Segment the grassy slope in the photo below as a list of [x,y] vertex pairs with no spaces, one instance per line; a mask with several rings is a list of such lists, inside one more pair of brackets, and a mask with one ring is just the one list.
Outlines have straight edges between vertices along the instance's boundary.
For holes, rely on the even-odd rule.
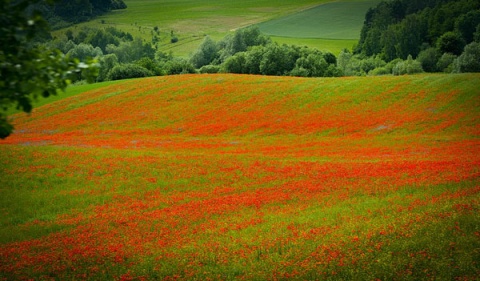
[[375,6],[379,1],[374,0],[372,1],[350,2],[334,2],[321,5],[296,13],[259,24],[260,30],[266,34],[270,35],[297,38],[312,38],[335,39],[358,39],[360,36],[361,27],[368,9]]
[[[36,97],[32,97],[32,103],[33,107],[38,107],[60,100],[73,96],[77,95],[90,90],[107,86],[119,82],[113,81],[106,81],[108,82],[95,83],[91,84],[75,85],[70,85],[64,92],[60,90],[57,91],[57,95],[46,98],[40,96]],[[11,106],[6,112],[6,116],[10,115],[22,112],[22,111],[18,109],[14,106]]]
[[120,81],[38,107],[30,116],[15,115],[16,134],[0,143],[0,277],[11,279],[53,277],[68,279],[131,277],[196,279],[271,279],[294,278],[302,279],[345,278],[403,280],[473,278],[478,275],[479,219],[479,95],[478,74],[388,77],[313,79],[233,75],[188,75]]
[[[329,0],[316,1],[312,0],[290,1],[269,0],[253,1],[219,1],[201,0],[163,1],[141,0],[127,0],[128,9],[113,12],[90,22],[81,24],[78,26],[114,26],[148,40],[152,38],[151,32],[156,25],[160,28],[162,43],[161,48],[167,51],[172,50],[176,55],[187,56],[198,47],[204,36],[208,35],[216,40],[223,38],[228,33],[235,29],[291,14],[319,4],[329,2]],[[344,41],[342,47],[337,47],[327,43],[328,46],[336,47],[332,52],[337,53],[340,49],[352,47],[351,41]],[[323,48],[323,39],[315,39],[314,42],[306,42],[309,46]],[[175,44],[169,43],[171,31],[174,31],[175,35],[181,40]],[[282,43],[289,38],[275,38]],[[304,40],[300,40],[299,44],[306,44]],[[54,34],[60,36],[62,30]],[[371,0],[359,0],[361,2]],[[103,20],[105,24],[99,24]],[[79,30],[76,26],[73,30]],[[362,22],[357,24],[360,26]]]

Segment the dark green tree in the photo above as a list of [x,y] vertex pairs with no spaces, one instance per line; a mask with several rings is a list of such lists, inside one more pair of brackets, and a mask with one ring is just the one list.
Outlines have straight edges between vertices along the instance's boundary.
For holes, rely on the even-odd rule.
[[447,32],[441,36],[437,41],[437,49],[438,49],[440,53],[451,53],[455,55],[460,55],[462,52],[465,45],[465,42],[459,33],[453,32]]
[[91,30],[88,34],[88,36],[84,39],[83,43],[87,43],[93,45],[91,46],[99,47],[104,52],[106,52],[106,46],[109,44],[119,45],[120,41],[120,40],[109,32],[107,32],[101,29],[97,30]]
[[294,69],[296,60],[298,59],[292,51],[287,45],[278,45],[277,43],[268,45],[260,63],[260,70],[261,74],[266,75],[275,75],[279,76],[284,75]]
[[476,42],[473,42],[466,46],[465,47],[464,52],[458,57],[455,63],[456,65],[456,71],[459,72],[480,72],[480,43]]
[[246,73],[245,68],[245,64],[246,60],[245,56],[245,52],[240,52],[230,57],[224,62],[223,66],[223,70],[226,72],[231,73],[235,73],[239,74]]
[[382,36],[382,31],[378,28],[373,28],[367,33],[363,46],[363,53],[368,56],[370,56],[381,52],[382,48],[381,42]]
[[270,38],[264,35],[259,31],[258,27],[254,26],[236,30],[233,35],[226,36],[223,40],[218,43],[218,47],[220,50],[219,55],[221,61],[225,61],[228,57],[233,55],[237,53],[246,51],[249,47],[256,46],[265,46],[271,42]]
[[103,55],[103,54],[102,50],[98,47],[94,47],[90,44],[80,43],[82,44],[80,44],[76,46],[67,53],[68,56],[76,58],[82,61],[86,61],[86,60],[99,57]]
[[129,64],[122,64],[114,66],[109,72],[107,76],[107,80],[117,80],[133,78],[137,78],[153,76],[153,73],[147,69],[139,65],[131,63],[127,63]]
[[476,30],[474,34],[473,39],[476,42],[480,42],[480,23],[478,26],[477,24]]
[[197,68],[199,68],[205,65],[211,64],[213,61],[217,56],[217,46],[215,42],[208,36],[206,36],[200,46],[192,56],[191,59],[192,64]]
[[54,13],[59,16],[74,22],[78,21],[82,21],[86,20],[92,16],[93,12],[93,7],[89,0],[74,0],[76,1],[68,0],[60,0],[55,4],[54,9]]
[[107,78],[108,73],[116,66],[119,64],[117,56],[114,54],[109,54],[100,58],[99,62],[100,64],[100,69],[99,74],[96,81],[100,82],[105,81]]
[[99,12],[104,12],[108,11],[112,9],[112,0],[89,0],[94,9],[98,11]]
[[313,77],[321,77],[325,76],[325,72],[327,71],[329,65],[321,53],[312,53],[306,57],[302,57],[297,60],[295,68],[292,71],[292,75],[296,76]]
[[389,61],[399,58],[405,59],[410,55],[416,57],[421,50],[420,46],[427,44],[434,46],[442,35],[448,32],[457,32],[465,42],[456,50],[457,54],[463,50],[463,46],[474,40],[476,27],[480,22],[480,1],[476,0],[424,0],[420,1],[402,0],[384,0],[367,12],[361,32],[360,39],[354,51],[355,54],[372,55],[381,54],[383,59]]
[[182,74],[195,73],[195,71],[194,67],[190,62],[185,59],[181,58],[176,58],[168,61],[164,64],[164,68],[166,72],[166,74],[171,75],[178,74]]
[[417,59],[421,64],[423,69],[427,72],[434,72],[438,70],[437,68],[437,64],[440,57],[440,55],[437,49],[432,47],[431,47],[420,52],[417,58]]
[[466,43],[470,43],[475,40],[474,39],[474,35],[476,31],[476,27],[480,24],[480,10],[474,10],[476,11],[471,11],[459,17],[455,25],[457,30],[459,31]]
[[81,62],[77,59],[67,57],[58,50],[35,44],[33,41],[36,34],[48,31],[48,25],[38,9],[30,9],[31,5],[37,4],[42,0],[26,0],[20,1],[0,0],[0,118],[0,138],[5,138],[13,132],[13,126],[9,122],[5,111],[13,106],[25,112],[31,112],[33,106],[31,101],[39,96],[46,97],[57,94],[58,89],[64,90],[67,86],[70,79],[74,79],[80,71],[91,81],[95,79],[97,68]]
[[36,1],[37,5],[36,6],[42,9],[45,13],[45,17],[54,27],[61,28],[63,25],[57,26],[59,19],[63,20],[66,25],[93,19],[94,17],[115,9],[124,9],[126,6],[123,0],[52,0],[56,3],[50,6],[44,5],[44,1]]
[[425,39],[427,32],[427,24],[419,15],[414,14],[407,16],[400,24],[399,22],[400,27],[398,37],[397,57],[405,59],[410,55],[416,57],[420,51],[420,48]]
[[255,46],[251,48],[250,48],[245,57],[245,72],[249,74],[260,74],[260,63],[261,61],[266,48],[263,46]]
[[436,66],[437,69],[442,72],[446,72],[451,73],[453,70],[453,66],[455,59],[456,61],[457,56],[454,55],[449,53],[444,53],[439,59]]
[[349,71],[349,69],[348,68],[350,64],[350,60],[352,59],[352,55],[349,50],[345,49],[341,51],[338,57],[338,63],[337,63],[339,68],[343,73],[345,76]]

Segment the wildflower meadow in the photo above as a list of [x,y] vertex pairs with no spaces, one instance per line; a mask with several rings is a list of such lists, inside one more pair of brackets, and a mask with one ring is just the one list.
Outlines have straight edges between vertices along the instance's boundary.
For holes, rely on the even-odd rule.
[[480,274],[480,87],[478,74],[400,76],[308,79],[304,78],[217,74],[156,77],[98,84],[92,89],[35,108],[31,114],[13,114],[14,134],[0,143],[0,280],[476,280]]

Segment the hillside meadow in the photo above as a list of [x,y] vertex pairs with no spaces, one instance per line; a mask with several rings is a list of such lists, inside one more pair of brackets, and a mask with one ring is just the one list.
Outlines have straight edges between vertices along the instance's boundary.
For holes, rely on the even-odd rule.
[[478,215],[480,203],[480,139],[480,99],[479,74],[396,76],[315,79],[218,74],[166,76],[73,87],[62,98],[37,106],[31,114],[14,114],[15,133],[0,144],[0,280],[286,280],[376,280],[474,280],[480,275],[480,219]]
[[[177,56],[187,57],[198,48],[206,34],[215,40],[220,40],[226,35],[237,29],[264,22],[271,27],[270,20],[278,20],[282,21],[283,17],[289,17],[308,11],[308,16],[302,23],[301,30],[314,32],[317,36],[304,36],[302,32],[294,36],[296,45],[304,45],[337,54],[344,48],[351,49],[356,41],[351,41],[359,38],[359,32],[363,23],[363,19],[367,6],[373,6],[379,1],[371,0],[341,1],[341,7],[351,5],[346,14],[344,9],[322,9],[323,4],[327,3],[332,4],[330,0],[315,0],[287,1],[271,0],[249,1],[192,0],[170,1],[136,0],[124,0],[128,7],[124,10],[116,10],[89,22],[78,24],[70,28],[74,32],[78,32],[83,26],[96,28],[112,26],[148,41],[152,40],[152,31],[156,26],[160,31],[160,49],[164,51],[171,51]],[[281,34],[273,39],[280,43],[291,43],[292,34]],[[273,23],[276,29],[292,30],[291,21],[287,21],[283,24]],[[332,19],[336,24],[334,29],[335,37],[326,36],[321,32],[332,28]],[[180,40],[172,45],[170,41],[172,33]],[[54,36],[63,36],[65,29],[53,32]],[[352,10],[358,13],[356,17],[349,16]],[[325,18],[320,24],[315,18]],[[309,10],[315,7],[315,13]],[[353,32],[355,37],[351,39]]]
[[346,2],[331,2],[316,6],[302,11],[278,18],[263,22],[258,25],[262,33],[273,36],[296,38],[337,39],[337,40],[350,39],[354,40],[360,38],[360,32],[368,9],[377,5],[381,1],[375,0],[370,1]]

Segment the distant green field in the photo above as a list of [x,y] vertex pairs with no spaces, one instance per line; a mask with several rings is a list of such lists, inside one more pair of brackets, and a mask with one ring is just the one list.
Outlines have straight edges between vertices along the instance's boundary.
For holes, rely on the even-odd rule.
[[[115,11],[89,22],[80,24],[71,28],[74,32],[80,30],[81,26],[98,27],[104,27],[113,26],[147,40],[151,40],[153,28],[157,26],[161,33],[160,49],[167,51],[172,51],[174,55],[188,57],[201,43],[206,34],[215,40],[219,40],[229,33],[236,29],[263,22],[268,22],[273,19],[277,19],[332,1],[330,0],[299,0],[295,1],[267,0],[250,1],[188,0],[171,1],[161,0],[125,0],[128,9]],[[283,43],[306,45],[322,49],[326,45],[331,45],[332,42],[325,44],[324,40],[310,39],[319,41],[297,41],[284,38],[274,38],[274,40]],[[339,50],[345,48],[351,48],[351,42],[346,41],[344,46],[341,41],[336,41],[331,51],[335,53]],[[364,7],[373,0],[359,0],[355,2],[348,2],[349,5]],[[180,40],[173,45],[170,41],[172,31]],[[355,27],[360,29],[364,13],[361,13]],[[54,36],[60,36],[64,30],[54,32]]]
[[258,25],[261,31],[269,35],[285,37],[300,38],[346,39],[358,39],[365,16],[365,14],[369,8],[374,6],[380,1],[376,0],[368,0],[370,1],[352,2],[336,2],[328,3],[283,17],[264,22]]
[[[285,15],[323,3],[330,0],[299,0],[295,1],[267,0],[250,1],[190,0],[167,1],[163,0],[125,0],[128,9],[115,11],[89,22],[81,24],[77,27],[86,26],[94,27],[103,26],[113,26],[150,41],[152,29],[156,26],[161,30],[161,44],[160,48],[166,51],[173,51],[176,56],[187,56],[199,46],[204,36],[208,35],[217,41],[233,30]],[[170,43],[171,32],[180,39],[176,44]]]

